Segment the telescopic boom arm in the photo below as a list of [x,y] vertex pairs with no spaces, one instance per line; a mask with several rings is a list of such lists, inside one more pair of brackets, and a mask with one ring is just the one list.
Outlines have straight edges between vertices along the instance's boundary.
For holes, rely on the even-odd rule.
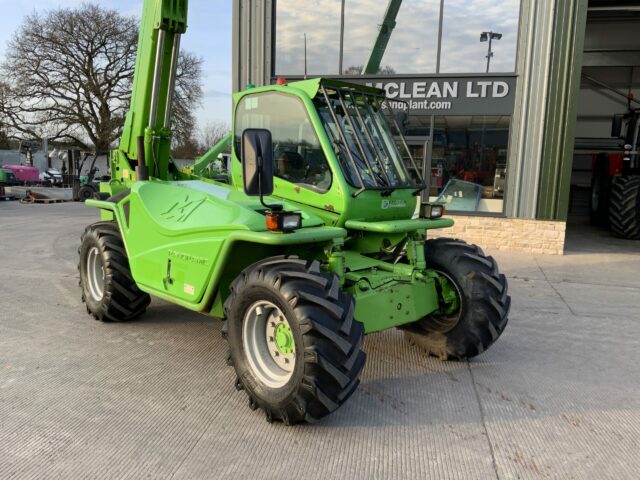
[[[172,134],[171,125],[171,118],[181,35],[186,32],[187,24],[188,0],[144,0],[130,108],[127,114],[118,152],[113,153],[124,157],[132,163],[143,161],[150,176],[166,180],[169,175],[169,159]],[[144,152],[140,152],[139,146],[144,145]]]

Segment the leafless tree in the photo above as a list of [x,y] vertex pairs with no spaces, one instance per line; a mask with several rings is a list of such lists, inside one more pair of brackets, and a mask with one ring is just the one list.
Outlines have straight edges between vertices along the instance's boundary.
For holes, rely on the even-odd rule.
[[[344,75],[361,75],[364,68],[364,65],[355,65],[351,66],[344,70]],[[380,75],[392,75],[396,73],[393,67],[387,65],[378,69],[377,74]]]
[[8,136],[1,124],[0,127],[0,150],[7,150],[11,148],[10,141]]
[[193,159],[205,153],[222,139],[226,134],[230,132],[230,127],[226,123],[218,121],[209,121],[196,130],[189,136],[187,131],[186,134],[180,138],[180,141],[174,143],[172,150],[173,157],[181,160]]
[[192,140],[195,135],[196,130],[195,126],[196,122],[194,115],[194,107],[200,104],[203,92],[201,84],[202,78],[202,65],[203,61],[200,57],[188,52],[182,52],[178,64],[178,68],[176,74],[176,90],[174,98],[173,119],[174,141],[174,145],[187,143]]
[[0,149],[10,149],[8,134],[7,130],[7,115],[3,113],[4,111],[5,97],[7,90],[7,85],[0,81]]
[[[108,150],[120,136],[129,104],[137,50],[138,20],[94,4],[85,3],[75,8],[64,8],[28,15],[8,45],[7,57],[0,70],[5,84],[0,104],[0,118],[4,117],[13,134],[25,137],[49,138],[53,140],[69,142],[103,151]],[[202,97],[201,80],[201,58],[185,52],[180,59],[174,118],[176,139],[193,131],[194,121],[193,110]]]
[[198,141],[203,151],[206,151],[218,143],[223,137],[229,133],[231,129],[227,123],[219,121],[209,121],[202,126],[199,130]]

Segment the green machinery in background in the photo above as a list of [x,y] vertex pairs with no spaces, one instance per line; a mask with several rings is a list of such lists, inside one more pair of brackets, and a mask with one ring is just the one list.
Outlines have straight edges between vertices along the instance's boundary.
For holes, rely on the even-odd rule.
[[382,22],[379,26],[379,31],[370,54],[363,69],[362,75],[376,75],[380,68],[382,60],[396,24],[396,19],[402,4],[402,0],[390,0],[384,15]]
[[8,169],[4,169],[0,168],[0,186],[10,186],[15,185],[18,183],[16,178],[14,172]]
[[476,246],[448,238],[426,239],[426,232],[451,226],[440,205],[416,204],[424,183],[410,179],[384,113],[388,110],[383,91],[322,78],[251,89],[234,95],[233,132],[203,159],[202,166],[232,142],[230,183],[226,184],[197,175],[199,166],[191,173],[179,172],[170,158],[172,102],[180,38],[187,28],[187,0],[145,0],[131,104],[120,145],[110,156],[112,180],[101,184],[101,200],[88,200],[86,204],[100,209],[102,221],[88,227],[82,237],[79,267],[83,299],[90,314],[102,321],[127,321],[144,313],[153,295],[198,312],[224,319],[222,332],[230,347],[229,364],[236,368],[236,388],[246,391],[251,409],[261,408],[269,419],[292,423],[318,420],[341,406],[355,390],[366,358],[362,348],[364,334],[397,327],[425,351],[446,360],[477,356],[498,338],[506,326],[510,300],[505,279],[493,259]]

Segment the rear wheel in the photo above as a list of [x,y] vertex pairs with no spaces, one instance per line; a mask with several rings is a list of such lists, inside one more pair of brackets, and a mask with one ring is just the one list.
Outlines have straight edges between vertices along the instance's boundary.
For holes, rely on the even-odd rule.
[[408,342],[416,345],[429,354],[444,359],[461,359],[473,357],[480,354],[492,345],[503,332],[507,324],[510,305],[510,298],[507,293],[507,282],[505,276],[499,273],[497,265],[493,258],[485,256],[480,248],[455,239],[440,238],[426,241],[425,250],[427,266],[441,275],[437,287],[440,298],[441,310],[404,327]]
[[635,176],[619,177],[615,178],[612,186],[611,199],[609,214],[611,229],[614,234],[619,237],[629,239],[640,239],[640,176],[636,175]]
[[96,194],[96,190],[93,187],[89,186],[84,186],[79,190],[78,194],[79,200],[82,202],[86,201],[86,200],[94,198]]
[[354,302],[351,296],[340,289],[337,275],[321,273],[318,262],[311,262],[291,257],[274,257],[257,263],[246,269],[231,285],[231,293],[225,304],[225,322],[223,334],[230,346],[229,363],[233,365],[237,374],[236,387],[247,392],[250,407],[263,409],[269,421],[280,420],[287,424],[316,421],[334,411],[347,400],[357,387],[366,356],[361,349],[364,333],[364,325],[353,318]]
[[81,245],[79,249],[79,260],[80,285],[82,292],[82,300],[86,305],[88,313],[98,320],[105,321],[126,321],[131,320],[143,314],[150,302],[149,295],[141,291],[136,284],[130,272],[128,260],[118,227],[114,222],[100,222],[87,227],[81,238]]
[[609,164],[609,159],[606,154],[602,154],[597,157],[594,167],[591,184],[590,207],[590,220],[593,225],[607,227],[609,223],[609,211],[611,188],[611,180]]

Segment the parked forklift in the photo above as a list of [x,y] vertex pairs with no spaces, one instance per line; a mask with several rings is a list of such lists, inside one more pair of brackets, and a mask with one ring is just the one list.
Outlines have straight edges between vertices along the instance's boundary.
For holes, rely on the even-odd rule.
[[17,185],[18,182],[12,170],[8,169],[0,168],[0,200],[6,200],[14,198],[6,193],[5,187],[9,186]]
[[[414,218],[420,194],[428,186],[421,177],[415,183],[407,171],[385,114],[389,106],[382,90],[324,78],[249,89],[235,94],[231,157],[231,176],[229,184],[179,171],[170,157],[172,109],[180,40],[187,26],[187,0],[144,0],[131,103],[118,149],[110,153],[111,180],[100,184],[101,200],[89,199],[85,204],[101,209],[101,221],[85,228],[78,253],[81,295],[90,316],[105,322],[134,320],[146,311],[151,295],[223,320],[222,333],[230,348],[228,362],[236,371],[235,387],[246,392],[250,409],[263,409],[267,420],[288,423],[315,422],[340,407],[356,390],[365,361],[363,335],[392,328],[404,329],[408,338],[426,352],[444,359],[467,359],[480,354],[496,341],[507,325],[510,302],[506,281],[495,261],[476,246],[448,238],[426,239],[427,232],[452,226],[440,204],[419,204],[419,218]],[[222,141],[209,152],[213,159],[226,148]],[[411,155],[403,138],[400,143]]]
[[99,194],[100,182],[96,180],[96,174],[98,170],[96,163],[101,154],[97,152],[83,152],[80,158],[80,151],[69,150],[68,157],[69,166],[67,175],[68,183],[72,188],[74,201],[79,201],[83,202],[92,198],[99,198]]
[[628,239],[640,239],[640,157],[639,153],[640,109],[631,109],[626,113],[613,116],[611,136],[622,140],[621,151],[617,153],[599,153],[594,162],[591,186],[591,195],[590,210],[592,223],[601,226],[608,226],[617,237]]

